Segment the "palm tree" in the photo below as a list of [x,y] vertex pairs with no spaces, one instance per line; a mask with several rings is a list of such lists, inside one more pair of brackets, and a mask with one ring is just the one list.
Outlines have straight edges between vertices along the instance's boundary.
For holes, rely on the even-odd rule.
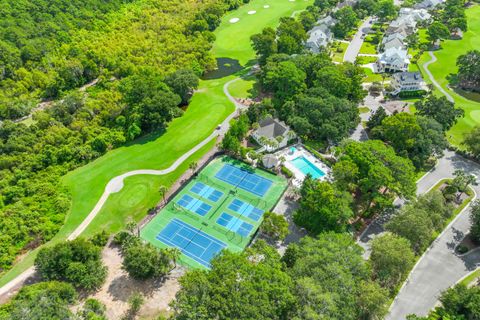
[[193,172],[191,173],[195,173],[196,170],[198,166],[198,163],[195,161],[191,162],[189,165],[189,169]]
[[165,196],[168,190],[168,188],[166,186],[162,185],[159,188],[158,192],[159,192],[163,200],[163,205],[167,204],[166,203],[166,201]]
[[174,268],[173,266],[172,270],[176,268],[177,266],[177,261],[181,254],[181,251],[177,248],[170,248],[169,251],[170,258],[173,262],[174,264]]

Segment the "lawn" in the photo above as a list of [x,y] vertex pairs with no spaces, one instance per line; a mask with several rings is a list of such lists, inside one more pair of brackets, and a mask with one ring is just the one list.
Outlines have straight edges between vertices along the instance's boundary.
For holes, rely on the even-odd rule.
[[[345,51],[347,50],[349,43],[345,42],[337,41],[336,43],[335,41],[335,46],[333,46],[331,50],[332,54],[332,61],[340,63],[343,62]],[[341,50],[336,50],[339,49]]]
[[[234,110],[234,106],[223,93],[223,85],[237,75],[231,75],[226,77],[201,82],[198,92],[194,96],[184,115],[170,123],[165,133],[159,133],[144,137],[128,145],[111,151],[87,165],[69,173],[61,180],[72,196],[72,207],[66,218],[65,223],[54,241],[65,239],[84,219],[96,204],[109,180],[120,174],[137,169],[163,169],[168,167],[183,154],[210,135],[216,126],[220,123]],[[285,0],[272,2],[265,0],[254,0],[239,9],[224,16],[221,24],[215,33],[217,39],[213,49],[216,56],[239,60],[242,65],[254,59],[254,53],[250,43],[250,36],[261,31],[265,27],[276,27],[281,16],[289,16],[295,12],[304,9],[314,1],[291,1]],[[87,235],[105,228],[110,231],[118,230],[123,224],[126,217],[131,215],[137,221],[144,217],[147,209],[161,199],[155,188],[162,184],[168,187],[188,168],[189,159],[173,173],[164,177],[148,176],[140,176],[129,178],[120,192],[110,198],[86,231]],[[27,255],[0,279],[0,287],[33,264],[35,252]],[[213,146],[213,141],[208,148],[203,148],[193,156],[198,159]],[[118,199],[129,198],[126,205],[119,205]],[[233,24],[228,21],[237,16],[241,21]],[[247,15],[252,10],[258,11],[253,15]],[[267,10],[263,6],[267,4],[271,5]],[[136,196],[131,196],[132,191]]]
[[[447,135],[450,142],[457,146],[461,146],[465,134],[471,131],[472,128],[480,124],[480,101],[471,100],[471,96],[463,96],[447,88],[449,75],[457,73],[457,68],[455,62],[458,57],[470,50],[475,49],[480,50],[480,17],[480,6],[478,5],[466,10],[469,29],[466,33],[465,31],[463,40],[450,40],[442,42],[442,48],[434,53],[438,61],[430,65],[429,69],[439,84],[453,96],[457,106],[465,110],[465,117],[459,120],[457,124],[449,131]],[[423,65],[431,59],[428,53],[424,53],[418,62],[424,69]],[[436,90],[436,94],[441,95],[441,93]],[[429,81],[428,76],[425,80]]]
[[383,79],[381,74],[373,73],[373,71],[369,68],[363,68],[363,69],[365,72],[366,76],[363,80],[364,83],[380,82],[385,81],[389,81],[390,79],[391,78],[387,76],[385,79]]
[[255,76],[251,75],[243,78],[241,78],[230,84],[229,89],[230,94],[234,97],[239,99],[241,98],[245,99],[246,98],[252,98],[256,97],[257,93],[257,84]]
[[370,42],[364,41],[360,49],[359,54],[377,54],[377,45],[374,44]]

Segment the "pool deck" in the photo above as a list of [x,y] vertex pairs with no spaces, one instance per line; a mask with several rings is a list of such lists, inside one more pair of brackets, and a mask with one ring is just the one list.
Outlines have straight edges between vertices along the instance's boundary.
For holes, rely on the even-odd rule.
[[292,154],[290,147],[282,150],[275,154],[279,158],[284,156],[285,160],[284,166],[288,169],[294,174],[293,183],[296,187],[300,187],[305,179],[306,175],[299,170],[293,163],[293,160],[299,157],[303,157],[310,162],[319,169],[326,174],[318,180],[327,180],[330,174],[331,169],[300,145],[295,145],[295,150]]

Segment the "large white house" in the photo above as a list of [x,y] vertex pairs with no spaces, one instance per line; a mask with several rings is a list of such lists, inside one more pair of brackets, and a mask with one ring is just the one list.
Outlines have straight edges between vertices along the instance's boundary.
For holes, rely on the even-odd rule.
[[379,58],[376,63],[378,72],[382,73],[383,72],[391,72],[391,73],[407,71],[409,66],[410,62],[407,50],[402,48],[391,48],[382,53],[382,54]]
[[330,29],[333,27],[336,22],[336,20],[330,16],[327,16],[317,21],[316,25],[313,29],[308,32],[309,37],[306,42],[306,47],[310,49],[310,51],[316,53],[320,52],[321,48],[327,46],[333,39],[333,34]]
[[445,0],[425,0],[421,2],[416,4],[415,4],[414,8],[417,9],[431,9],[445,2]]
[[403,8],[401,8],[399,12],[399,17],[407,16],[411,17],[413,19],[417,22],[426,21],[430,21],[432,17],[428,10],[424,9]]
[[287,146],[289,139],[292,139],[295,135],[285,123],[276,119],[269,117],[259,122],[259,127],[252,134],[252,136],[259,145],[261,145],[264,150],[271,152],[284,147]]
[[392,80],[391,85],[393,89],[392,95],[397,95],[402,92],[415,91],[428,91],[428,87],[421,75],[420,72],[400,72],[402,73],[397,73],[393,75],[393,79]]

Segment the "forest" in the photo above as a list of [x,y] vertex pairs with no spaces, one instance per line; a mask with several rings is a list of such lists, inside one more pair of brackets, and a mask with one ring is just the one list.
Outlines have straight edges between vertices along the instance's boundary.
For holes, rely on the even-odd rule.
[[[198,76],[216,65],[210,51],[214,37],[212,31],[217,27],[224,12],[235,8],[245,1],[233,0],[187,1],[174,0],[162,1],[145,0],[133,1],[72,1],[65,5],[66,1],[21,1],[5,0],[0,7],[0,58],[3,62],[0,85],[0,118],[4,120],[0,128],[0,274],[10,268],[19,253],[36,247],[52,238],[62,225],[70,206],[69,194],[60,186],[60,177],[69,171],[93,160],[108,151],[149,132],[163,132],[171,120],[182,115],[182,109],[198,84]],[[56,99],[50,108],[34,113],[32,124],[7,120],[25,116],[41,99]],[[96,85],[85,92],[75,89],[95,79]],[[42,42],[44,46],[37,46],[35,42]],[[32,48],[40,51],[33,54]]]

